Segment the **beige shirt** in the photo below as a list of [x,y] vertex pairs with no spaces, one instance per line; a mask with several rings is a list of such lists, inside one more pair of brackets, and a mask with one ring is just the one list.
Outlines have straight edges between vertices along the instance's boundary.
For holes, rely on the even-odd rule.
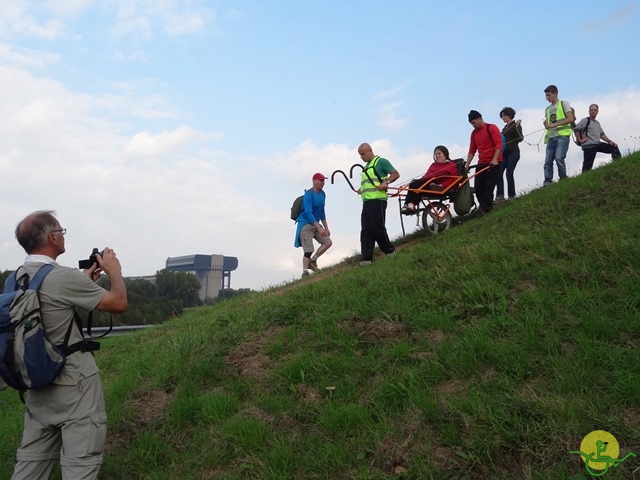
[[[54,267],[45,278],[39,291],[39,295],[43,325],[51,341],[58,346],[62,344],[69,327],[70,323],[74,323],[69,341],[69,346],[82,340],[82,334],[75,324],[75,308],[79,308],[89,311],[94,309],[106,294],[106,290],[99,286],[80,270],[62,266],[50,259],[44,258],[34,262],[29,256],[24,266],[20,267],[20,272],[25,268],[31,279],[43,263],[52,263]],[[99,371],[93,355],[89,352],[77,352],[67,357],[66,363],[60,375],[52,382],[59,385],[77,385],[80,379],[93,375]]]

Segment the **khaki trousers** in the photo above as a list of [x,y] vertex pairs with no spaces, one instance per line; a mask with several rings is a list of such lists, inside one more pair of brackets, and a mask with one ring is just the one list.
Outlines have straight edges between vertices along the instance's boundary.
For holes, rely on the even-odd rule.
[[96,479],[102,462],[102,454],[106,438],[107,424],[103,389],[99,374],[81,379],[78,385],[53,385],[45,389],[29,391],[26,402],[27,410],[24,417],[24,427],[22,441],[17,453],[17,461],[12,480],[48,480],[57,464],[60,462],[63,480],[89,480]]

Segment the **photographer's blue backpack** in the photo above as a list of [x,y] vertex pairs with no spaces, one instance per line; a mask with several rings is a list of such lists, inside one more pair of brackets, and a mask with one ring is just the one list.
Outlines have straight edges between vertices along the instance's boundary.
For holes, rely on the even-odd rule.
[[47,274],[55,267],[50,264],[44,264],[30,280],[26,272],[17,278],[17,271],[12,273],[5,283],[4,293],[0,294],[0,390],[8,386],[20,391],[21,395],[27,390],[43,388],[51,384],[65,365],[66,359],[62,349],[51,342],[42,324],[40,313],[40,304],[38,296],[38,290]]

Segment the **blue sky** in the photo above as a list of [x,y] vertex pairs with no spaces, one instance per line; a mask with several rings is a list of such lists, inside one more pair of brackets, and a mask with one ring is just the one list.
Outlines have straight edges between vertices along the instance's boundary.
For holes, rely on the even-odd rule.
[[[394,164],[404,182],[427,171],[434,146],[444,143],[456,158],[466,154],[470,131],[466,115],[471,108],[481,111],[486,121],[503,126],[497,114],[504,105],[515,108],[527,135],[516,173],[516,188],[522,193],[541,185],[544,154],[541,123],[545,106],[544,87],[553,83],[583,118],[590,103],[598,103],[604,132],[619,143],[623,152],[640,150],[640,96],[637,54],[640,26],[637,1],[582,2],[434,1],[284,1],[64,0],[48,1],[0,0],[0,112],[5,123],[0,132],[0,168],[4,182],[0,228],[0,269],[14,269],[25,256],[12,235],[17,222],[34,209],[55,209],[67,233],[67,253],[58,260],[72,267],[95,247],[113,246],[121,259],[125,275],[149,275],[164,267],[166,257],[200,253],[239,257],[239,267],[231,276],[231,288],[261,288],[288,281],[300,274],[302,250],[293,248],[294,223],[288,218],[291,200],[311,185],[311,176],[318,171],[326,175],[359,162],[356,147],[366,141]],[[322,258],[327,266],[359,251],[360,200],[338,176],[334,185],[327,181],[327,215],[335,246]],[[391,201],[386,224],[393,238],[401,233],[396,200]],[[579,174],[582,152],[572,144],[567,159],[569,174]],[[608,159],[599,154],[596,166]]]

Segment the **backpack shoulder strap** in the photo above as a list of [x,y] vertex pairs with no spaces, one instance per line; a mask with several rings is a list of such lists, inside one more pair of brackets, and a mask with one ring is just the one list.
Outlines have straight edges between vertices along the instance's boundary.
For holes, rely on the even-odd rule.
[[4,288],[3,293],[6,293],[14,291],[17,289],[16,278],[16,271],[13,271],[7,279]]
[[39,269],[28,284],[28,287],[34,290],[39,290],[40,287],[44,279],[47,275],[55,266],[51,264],[43,264]]
[[21,267],[12,272],[5,282],[4,293],[14,291],[20,288],[26,289],[31,288],[34,290],[38,290],[47,274],[55,267],[51,264],[45,264],[41,266],[32,279],[29,279],[28,274],[25,272],[18,277],[17,274]]
[[[492,143],[493,143],[494,147],[496,146],[496,143],[494,142],[490,132],[490,126],[493,124],[486,123],[486,131],[487,135]],[[497,126],[496,127],[497,129]]]

